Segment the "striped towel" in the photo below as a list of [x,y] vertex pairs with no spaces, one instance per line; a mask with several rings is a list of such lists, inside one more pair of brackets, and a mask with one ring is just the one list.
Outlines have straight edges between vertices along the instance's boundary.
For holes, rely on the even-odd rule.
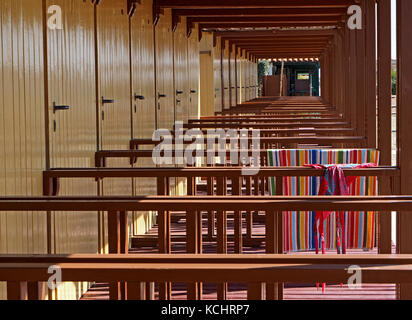
[[[379,165],[379,151],[371,149],[300,149],[290,150],[283,149],[279,150],[268,150],[269,166],[302,166],[310,164],[358,164],[371,163]],[[316,247],[314,228],[316,212],[283,212],[283,228],[284,250],[288,252],[305,251],[314,251]],[[376,246],[376,212],[345,212],[345,240],[347,249],[359,249],[366,248],[371,249]],[[283,182],[283,196],[302,196],[317,195],[319,190],[321,177],[284,177]],[[376,177],[359,177],[348,190],[351,195],[377,195],[378,193]],[[333,212],[324,222],[326,249],[336,249],[336,216]],[[276,183],[275,178],[270,178],[270,191],[272,195],[276,195]]]

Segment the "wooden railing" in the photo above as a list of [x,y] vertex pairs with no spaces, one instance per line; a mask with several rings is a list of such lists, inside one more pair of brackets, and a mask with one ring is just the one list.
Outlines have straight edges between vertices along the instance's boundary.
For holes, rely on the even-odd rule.
[[[280,128],[276,129],[266,128],[260,129],[261,136],[277,136],[275,135],[284,136],[293,136],[301,134],[313,134],[322,136],[325,135],[333,136],[335,134],[345,134],[349,135],[355,132],[354,128],[345,127],[329,128],[299,128],[295,128],[283,129]],[[200,130],[202,134],[207,135],[209,132],[205,129]],[[179,131],[181,135],[182,134],[186,133],[189,129],[184,129]],[[176,131],[172,129],[171,133],[174,137],[176,135]],[[240,130],[236,128],[239,134]]]
[[[283,178],[286,177],[323,176],[325,171],[304,167],[262,167],[254,177],[245,175],[244,168],[236,167],[206,167],[200,168],[193,167],[189,168],[98,168],[60,169],[46,170],[43,175],[44,187],[44,196],[58,196],[60,180],[70,178],[92,178],[96,179],[113,178],[155,178],[158,195],[169,195],[169,186],[172,178],[187,178],[187,195],[199,195],[198,190],[199,186],[196,182],[196,178],[203,178],[207,181],[204,190],[209,196],[218,195],[233,195],[266,196],[269,191],[268,186],[268,178],[273,177],[277,178],[276,193],[283,196]],[[243,242],[256,244],[264,241],[264,237],[253,237],[252,229],[253,221],[253,211],[246,211],[242,209],[234,212],[234,228],[235,234],[233,238],[235,252],[242,253]],[[345,176],[352,176],[379,177],[383,179],[388,179],[392,195],[397,193],[395,178],[399,177],[401,171],[395,167],[380,167],[376,168],[352,169],[344,169]],[[170,212],[166,211],[166,219],[160,220],[159,229],[159,237],[151,240],[158,243],[161,252],[168,252],[172,240],[170,228]],[[205,240],[212,241],[218,241],[214,233],[215,227],[215,211],[208,211],[208,234]],[[191,215],[187,216],[187,232],[191,232],[196,224],[199,228],[202,216]],[[195,243],[186,243],[188,248],[202,248],[203,235],[199,232]],[[242,236],[242,210],[246,215],[246,237]],[[225,228],[220,226],[219,232],[226,234]],[[282,236],[282,227],[280,223],[278,233]],[[226,248],[228,243],[222,243],[221,247]],[[224,221],[218,221],[221,225]],[[188,240],[178,238],[182,241]]]
[[205,123],[199,124],[191,123],[183,125],[183,128],[193,129],[194,128],[199,128],[203,129],[212,128],[232,128],[236,129],[243,128],[265,129],[284,128],[343,128],[350,127],[350,123],[342,121],[336,122],[317,122],[315,119],[310,122],[303,123],[297,122],[286,122],[282,123],[278,122],[268,123]]
[[274,299],[278,298],[273,284],[282,282],[297,283],[331,282],[338,283],[346,283],[352,274],[347,271],[353,265],[359,266],[362,273],[362,283],[404,283],[412,281],[412,255],[339,255],[322,256],[304,255],[271,255],[233,255],[229,256],[213,255],[86,255],[54,256],[0,256],[0,281],[7,281],[7,295],[9,300],[38,299],[38,281],[47,282],[50,276],[47,269],[51,266],[57,266],[61,269],[62,281],[115,282],[125,282],[125,294],[110,297],[114,299],[141,300],[154,299],[153,289],[152,282],[175,282],[198,283],[202,282],[219,283],[247,283],[247,298],[251,300]]
[[[253,299],[262,299],[262,283],[267,283],[267,298],[277,298],[277,282],[324,282],[329,281],[344,282],[348,279],[347,266],[354,264],[361,266],[363,283],[409,283],[412,279],[411,256],[377,256],[373,257],[351,256],[310,257],[280,256],[206,256],[164,256],[159,257],[142,256],[106,257],[102,256],[82,257],[54,257],[0,256],[0,281],[8,281],[8,298],[13,299],[21,298],[22,282],[36,283],[47,281],[50,276],[47,272],[50,264],[58,264],[62,272],[62,281],[108,281],[116,288],[118,282],[129,282],[121,298],[142,298],[141,283],[154,282],[168,283],[173,282],[183,282],[190,283],[194,286],[201,282],[215,282],[222,286],[229,282],[248,282],[248,298]],[[0,198],[0,211],[107,211],[110,219],[118,219],[119,212],[138,211],[156,211],[160,213],[168,210],[185,211],[189,214],[205,211],[215,210],[221,215],[228,211],[247,210],[265,211],[267,220],[266,241],[266,250],[269,254],[278,244],[277,229],[269,227],[279,218],[282,211],[290,210],[295,211],[397,211],[401,213],[412,211],[412,196],[344,197],[218,197],[29,197],[14,197]],[[197,294],[198,290],[191,290],[188,298],[200,298]],[[110,293],[113,299],[119,298],[119,289]],[[218,291],[219,298],[224,299],[226,294]],[[165,295],[160,292],[161,297],[170,299],[170,293]],[[187,237],[195,237],[193,232]]]
[[[347,137],[342,136],[334,137],[324,136],[326,137],[275,137],[261,138],[261,143],[266,148],[265,144],[269,145],[270,149],[264,149],[260,148],[247,150],[240,150],[247,156],[259,155],[259,166],[265,166],[268,164],[268,150],[276,149],[292,144],[317,144],[335,147],[342,147],[350,145],[359,148],[363,146],[366,138],[357,136]],[[102,150],[95,153],[95,163],[96,167],[105,167],[106,159],[111,158],[129,158],[133,164],[137,158],[153,158],[153,150]],[[228,149],[224,150],[214,150],[215,157],[226,154],[226,161],[230,161],[230,156],[233,151]],[[174,159],[176,155],[185,154],[185,149],[174,149],[170,151],[170,156]],[[214,152],[210,150],[199,149],[198,151],[204,151],[204,157],[212,155],[205,151]],[[208,163],[205,160],[204,163]]]
[[333,122],[340,123],[338,122],[346,123],[341,117],[305,116],[307,117],[289,117],[285,118],[267,117],[261,117],[251,118],[244,116],[239,116],[237,117],[226,117],[210,118],[212,117],[197,119],[190,119],[188,123],[245,123],[243,122],[252,123],[297,123],[302,124],[314,122],[320,122],[318,123],[329,122]]

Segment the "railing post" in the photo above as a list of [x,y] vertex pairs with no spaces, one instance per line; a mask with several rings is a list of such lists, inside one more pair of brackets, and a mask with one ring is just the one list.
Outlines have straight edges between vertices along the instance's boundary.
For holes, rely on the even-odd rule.
[[145,292],[146,287],[145,283],[141,282],[129,282],[128,285],[128,289],[127,300],[146,300],[146,290]]
[[[250,240],[252,236],[253,222],[253,212],[249,211],[247,211],[245,216],[246,218],[246,236],[248,240]],[[249,176],[247,176],[246,179],[246,194],[247,196],[251,196],[252,194],[252,178]]]
[[[198,254],[202,245],[201,238],[202,234],[199,235],[199,222],[201,225],[201,220],[197,217],[202,213],[199,211],[193,211],[191,210],[186,212],[186,238],[187,236],[186,244],[187,248],[186,249],[187,253],[191,253]],[[201,283],[187,283],[187,298],[190,300],[197,300],[202,298],[199,296],[202,287]],[[196,195],[196,177],[192,176],[187,178],[187,195],[192,196]]]
[[[391,165],[392,161],[392,83],[391,72],[392,68],[391,53],[391,0],[380,0],[377,2],[378,44],[378,129],[378,147],[381,152],[381,165]],[[378,241],[378,252],[381,254],[392,254],[392,239],[391,212],[380,212],[378,215],[379,219],[378,230],[379,234]],[[379,190],[381,195],[387,195],[391,194],[390,178],[383,177],[379,179]]]
[[247,294],[247,299],[250,300],[263,300],[264,298],[264,288],[263,283],[248,283]]
[[[277,250],[275,253],[279,254],[283,254],[284,253],[283,232],[283,213],[282,211],[278,211],[276,212],[277,218]],[[279,176],[277,177],[276,178],[276,194],[279,196],[283,196],[283,177]],[[279,300],[283,300],[284,283],[278,283],[277,295],[277,299]]]
[[[226,211],[217,210],[217,253],[222,254],[227,254],[227,215]],[[217,195],[226,195],[227,189],[226,177],[219,176],[217,179]],[[219,283],[217,286],[217,300],[226,300],[227,296],[227,283]]]
[[[108,212],[108,234],[109,254],[127,254],[129,245],[128,240],[128,215],[126,211],[118,212],[114,211],[112,212]],[[127,296],[127,283],[112,282],[114,283],[110,283],[109,295],[111,300],[126,300]]]
[[[412,63],[412,45],[410,32],[412,28],[412,2],[409,0],[397,0],[397,65],[398,85],[397,92],[398,112],[397,117],[398,153],[398,164],[401,168],[400,185],[400,190],[402,195],[412,194],[412,185],[410,179],[412,172],[411,160],[412,156],[412,136],[410,132],[412,113]],[[398,215],[397,220],[397,253],[404,254],[412,254],[412,214],[404,212]],[[412,284],[402,283],[399,289],[400,299],[404,300],[408,300],[412,299]]]
[[28,300],[42,300],[44,299],[43,292],[43,288],[44,284],[41,282],[28,282],[27,285],[27,292]]
[[27,282],[9,281],[7,283],[7,300],[27,300],[28,297],[27,292]]
[[[235,210],[234,213],[234,251],[237,255],[242,253],[243,246],[242,229],[242,212],[239,207],[239,210]],[[242,178],[238,176],[235,175],[231,177],[232,183],[232,194],[233,196],[237,196],[241,195],[242,190],[241,189],[241,185],[240,181]]]
[[[171,245],[170,222],[170,214],[168,211],[160,210],[158,213],[158,233],[159,249],[159,253],[167,254],[171,252]],[[159,196],[164,196],[169,194],[170,187],[169,184],[169,178],[165,177],[157,177],[157,190]],[[171,283],[159,283],[159,300],[166,300],[170,299],[171,295]]]
[[[215,235],[215,230],[216,226],[215,221],[215,213],[213,210],[208,212],[208,241],[212,242]],[[208,177],[207,180],[207,192],[208,196],[210,196],[214,195],[214,177]]]

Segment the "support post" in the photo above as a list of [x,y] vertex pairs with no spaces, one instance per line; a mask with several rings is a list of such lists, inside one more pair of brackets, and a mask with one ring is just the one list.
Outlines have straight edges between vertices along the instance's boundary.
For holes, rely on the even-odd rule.
[[[397,57],[398,91],[397,97],[398,105],[398,115],[397,119],[398,127],[398,162],[401,168],[400,189],[402,195],[412,194],[412,185],[410,179],[412,175],[412,136],[410,132],[412,113],[412,44],[411,40],[412,20],[412,1],[408,0],[397,0]],[[397,222],[397,251],[401,254],[412,254],[412,215],[403,213],[398,215]],[[412,300],[412,284],[401,284],[399,290],[399,297],[403,300]]]
[[[391,0],[379,0],[377,10],[378,17],[377,21],[378,33],[378,126],[378,147],[381,152],[380,159],[380,164],[384,166],[390,166],[392,163],[392,85],[391,74],[392,67],[391,56]],[[391,212],[381,212],[379,215],[379,223],[378,252],[381,254],[390,254],[392,251],[392,239]],[[389,179],[385,178],[379,178],[379,186],[380,194],[385,195],[391,194],[391,187]]]

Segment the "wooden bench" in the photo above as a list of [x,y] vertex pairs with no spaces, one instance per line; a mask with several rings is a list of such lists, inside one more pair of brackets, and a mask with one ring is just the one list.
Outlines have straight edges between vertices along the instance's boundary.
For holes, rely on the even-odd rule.
[[[348,134],[356,132],[354,128],[345,127],[341,128],[340,127],[336,128],[301,128],[279,129],[272,129],[268,128],[260,129],[260,133],[262,137],[267,136],[277,135],[282,136],[290,136],[302,134],[328,135],[341,134]],[[201,129],[202,134],[206,135],[209,133],[207,129]],[[184,128],[180,134],[185,133],[189,130]],[[171,133],[174,137],[176,135],[176,131],[172,130]],[[240,131],[238,128],[237,130],[239,133]]]
[[112,295],[111,299],[141,300],[154,298],[152,286],[146,286],[153,282],[175,282],[198,283],[202,282],[221,283],[248,283],[247,299],[251,300],[274,299],[278,298],[274,284],[282,282],[299,283],[329,282],[346,283],[351,275],[348,271],[350,266],[357,265],[362,269],[362,283],[412,283],[412,255],[347,255],[343,256],[285,255],[268,255],[233,255],[229,256],[213,255],[113,255],[26,256],[0,255],[0,281],[7,281],[7,296],[8,300],[39,299],[38,292],[33,292],[33,288],[39,288],[38,282],[47,282],[50,276],[47,269],[51,266],[57,266],[61,269],[62,281],[115,282],[128,283],[125,295]]
[[[315,111],[307,111],[309,112],[301,111],[297,111],[283,112],[283,111],[278,114],[269,115],[267,114],[253,114],[247,116],[248,119],[263,118],[281,119],[286,118],[292,118],[297,119],[311,117],[325,117],[327,118],[332,117],[342,119],[341,115],[335,112]],[[242,118],[247,117],[243,115],[228,115],[201,116],[200,119],[230,119]]]
[[215,118],[209,117],[205,118],[195,119],[190,119],[188,123],[250,123],[299,123],[303,124],[307,123],[316,122],[322,123],[323,122],[346,122],[340,117],[323,117],[317,116],[295,117],[284,118],[268,117],[250,118],[246,116],[238,116],[240,117],[221,118],[223,117]]
[[333,122],[318,122],[313,120],[310,122],[303,123],[299,122],[286,122],[282,123],[278,122],[268,123],[209,123],[196,124],[194,123],[183,124],[183,128],[188,129],[198,128],[203,129],[217,128],[236,129],[248,128],[249,129],[263,129],[286,128],[343,128],[350,127],[350,123],[345,121]]
[[[257,149],[241,150],[245,155],[251,156],[257,153],[259,154],[259,165],[263,166],[267,165],[267,153],[269,149],[282,149],[285,145],[296,144],[309,145],[313,147],[315,144],[319,149],[319,145],[325,145],[335,147],[341,147],[350,145],[353,147],[361,148],[366,143],[366,139],[361,136],[343,136],[331,137],[327,136],[323,137],[269,137],[261,138],[260,141],[261,145]],[[106,159],[111,158],[130,158],[131,163],[135,163],[137,158],[153,158],[153,150],[103,150],[95,152],[95,167],[105,167]],[[224,164],[229,162],[231,154],[234,151],[228,149],[224,150],[215,150],[215,157],[220,156],[219,152],[226,155]],[[177,153],[178,155],[185,154],[185,149],[174,149],[170,150],[172,159],[174,159]],[[199,148],[199,152],[204,151],[205,158],[209,155],[206,151],[204,148]],[[147,145],[155,144],[155,142],[149,142]],[[263,145],[266,148],[259,148]],[[253,142],[252,137],[249,142]],[[229,144],[230,139],[226,140]],[[182,144],[186,146],[187,142]]]
[[[172,178],[187,178],[187,195],[198,195],[196,178],[206,178],[206,188],[208,195],[229,195],[242,195],[244,190],[244,194],[248,195],[263,196],[267,194],[267,178],[271,177],[316,176],[322,176],[324,172],[316,169],[304,167],[264,167],[253,177],[243,175],[242,168],[236,167],[206,167],[201,168],[193,167],[189,168],[102,168],[56,169],[44,171],[43,175],[44,187],[44,195],[58,195],[60,180],[67,178],[92,178],[96,179],[113,178],[156,178],[158,195],[169,195],[167,186]],[[242,212],[238,211],[234,214],[235,224],[235,234],[232,240],[235,245],[235,252],[242,253],[243,242],[256,245],[264,241],[264,237],[252,237],[252,212],[246,212],[247,230],[246,236],[242,237],[241,226]],[[394,178],[399,177],[400,172],[398,168],[392,167],[378,167],[380,168],[348,169],[344,170],[346,176],[371,176],[389,179],[389,184],[394,188]],[[215,213],[211,211],[208,215],[208,235],[204,239],[199,231],[196,247],[201,250],[202,240],[217,241],[215,234]],[[192,215],[187,218],[187,229],[191,228],[195,225],[201,226],[202,216],[196,218]],[[170,224],[162,225],[161,223],[159,233],[165,235],[170,234]],[[163,239],[149,237],[150,242],[144,242],[153,245],[168,242]],[[279,182],[276,189],[279,196],[283,193],[282,188],[283,184]],[[395,194],[396,190],[392,189],[390,194]],[[189,248],[194,245],[186,243]],[[282,233],[281,227],[278,232]],[[283,179],[277,179],[278,182]]]
[[[227,242],[225,230],[226,212],[231,211],[236,212],[240,210],[250,211],[257,210],[266,212],[266,252],[275,254],[280,242],[278,228],[282,211],[292,210],[297,211],[334,211],[338,210],[347,211],[382,211],[390,215],[390,210],[399,211],[412,211],[412,196],[347,197],[247,197],[235,196],[227,197],[223,196],[205,197],[194,196],[180,197],[147,197],[15,197],[0,198],[0,211],[73,211],[78,212],[107,211],[109,222],[111,226],[109,233],[109,253],[127,253],[127,220],[127,212],[134,211],[159,211],[159,220],[163,226],[167,225],[165,213],[170,210],[184,211],[191,216],[195,216],[200,212],[216,211],[218,215],[218,223],[222,220],[221,227],[218,226],[218,253],[225,253],[225,248]],[[197,228],[190,228],[187,234],[188,243],[195,244],[198,240]],[[161,244],[165,249],[170,241],[170,233],[165,235],[159,227],[159,238],[166,241]],[[170,285],[165,284],[160,287],[160,297],[168,297],[170,290]],[[218,294],[224,298],[227,286],[223,284],[218,286]],[[190,295],[195,295],[198,290],[196,285],[189,288]],[[122,240],[122,234],[120,230],[124,230],[123,234],[126,238]]]

